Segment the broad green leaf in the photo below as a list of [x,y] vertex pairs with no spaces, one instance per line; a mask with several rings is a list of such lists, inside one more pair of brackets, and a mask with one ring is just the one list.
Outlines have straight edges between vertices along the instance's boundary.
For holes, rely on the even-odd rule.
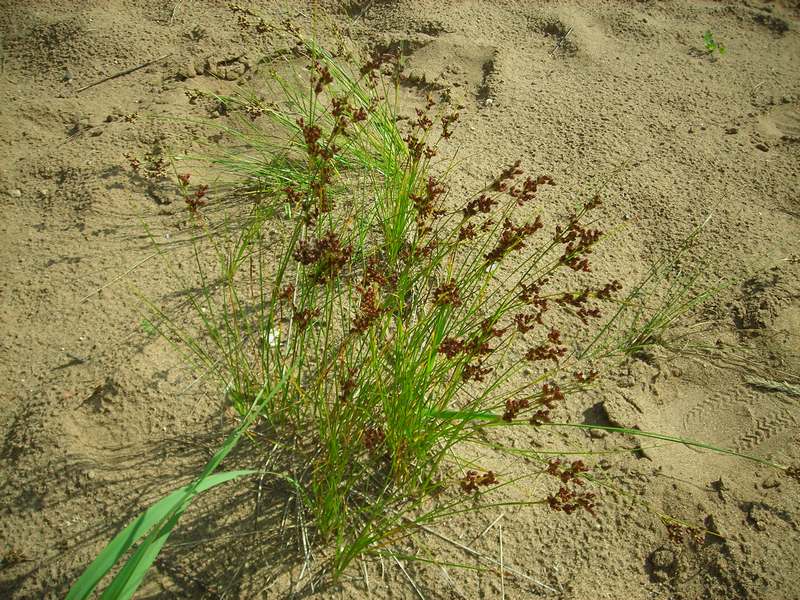
[[148,533],[155,525],[159,523],[169,514],[179,507],[181,503],[197,494],[237,477],[254,473],[254,471],[232,471],[209,476],[196,484],[191,484],[173,492],[147,509],[113,539],[91,564],[69,591],[66,600],[74,600],[88,598],[91,593],[102,578],[128,549],[137,541]]

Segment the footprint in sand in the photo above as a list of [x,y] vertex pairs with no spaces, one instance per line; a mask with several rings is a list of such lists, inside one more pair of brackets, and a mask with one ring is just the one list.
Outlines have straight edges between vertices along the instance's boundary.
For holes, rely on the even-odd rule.
[[796,103],[786,103],[772,108],[759,118],[757,129],[764,138],[776,142],[800,142],[800,104]]

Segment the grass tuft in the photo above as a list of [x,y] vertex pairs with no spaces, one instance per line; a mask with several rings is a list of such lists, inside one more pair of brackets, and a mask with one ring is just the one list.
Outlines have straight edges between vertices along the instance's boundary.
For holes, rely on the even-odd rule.
[[[548,174],[526,174],[520,160],[509,165],[481,190],[463,200],[450,192],[456,165],[438,158],[458,121],[458,111],[432,97],[408,119],[398,115],[399,57],[376,54],[349,65],[289,27],[295,44],[291,60],[307,63],[302,75],[273,75],[270,102],[256,96],[216,97],[232,120],[225,128],[238,147],[211,160],[215,169],[230,181],[212,189],[194,182],[191,173],[174,173],[190,214],[215,256],[218,270],[209,274],[197,252],[200,291],[188,296],[202,333],[172,319],[155,306],[149,320],[207,375],[213,376],[242,421],[235,439],[248,436],[254,453],[278,453],[282,473],[261,473],[263,482],[274,476],[288,483],[298,511],[298,549],[336,579],[363,554],[408,558],[392,550],[393,544],[432,523],[492,506],[539,505],[552,511],[594,513],[602,498],[589,488],[591,468],[581,460],[552,459],[534,452],[526,476],[552,477],[553,493],[519,502],[496,501],[492,493],[518,481],[475,461],[475,446],[511,457],[520,455],[497,437],[507,427],[591,427],[555,421],[566,399],[595,385],[609,359],[635,355],[656,344],[674,349],[667,334],[676,322],[714,292],[694,293],[691,276],[670,287],[655,308],[648,305],[649,287],[666,278],[675,260],[659,262],[642,282],[627,290],[616,280],[597,282],[591,268],[593,253],[605,235],[599,227],[600,191],[587,195],[564,220],[552,221],[541,207],[556,183]],[[606,426],[609,431],[713,449],[707,445],[667,435]],[[148,539],[164,541],[175,521],[153,528]],[[209,201],[226,193],[236,204]],[[217,218],[219,205],[230,210],[224,219]],[[202,475],[211,476],[219,461]]]

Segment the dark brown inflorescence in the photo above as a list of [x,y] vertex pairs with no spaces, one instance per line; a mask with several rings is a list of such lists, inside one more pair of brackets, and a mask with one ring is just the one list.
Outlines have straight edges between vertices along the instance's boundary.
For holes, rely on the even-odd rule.
[[209,187],[206,183],[197,187],[194,193],[186,196],[185,200],[189,209],[192,213],[196,213],[202,207],[206,206],[207,203],[205,199]]
[[454,307],[459,307],[462,303],[459,291],[458,286],[455,280],[451,279],[437,287],[433,291],[433,297],[435,305],[443,306],[448,305]]
[[543,227],[541,219],[538,215],[535,220],[517,227],[508,217],[504,220],[502,228],[501,236],[493,250],[486,254],[485,257],[488,263],[493,263],[500,260],[510,252],[520,250],[525,247],[524,239],[530,236]]
[[482,360],[475,363],[465,365],[462,371],[462,380],[466,382],[472,380],[478,382],[484,382],[485,376],[495,370],[491,367],[484,366]]
[[382,428],[376,427],[370,427],[365,430],[364,437],[364,444],[369,452],[374,452],[385,442],[385,434]]
[[[556,403],[564,400],[565,398],[563,393],[558,385],[554,383],[546,383],[542,385],[542,390],[536,397],[537,405],[542,407],[533,414],[530,418],[530,423],[534,425],[539,425],[551,421],[550,411],[555,407]],[[515,419],[519,413],[531,407],[531,402],[529,398],[523,398],[519,399],[510,399],[505,402],[505,411],[502,417],[505,421],[511,421]]]
[[494,472],[490,471],[480,475],[477,471],[471,470],[460,480],[461,489],[466,493],[470,493],[478,491],[480,487],[487,487],[491,485],[495,485],[499,483]]
[[351,329],[352,333],[363,333],[373,325],[380,317],[384,312],[378,297],[378,289],[376,285],[371,284],[366,286],[362,285],[356,288],[360,296],[360,305],[359,312],[354,319]]
[[561,345],[560,333],[556,328],[551,328],[548,337],[548,342],[542,344],[536,347],[529,348],[526,353],[525,358],[530,361],[552,360],[558,364],[559,358],[564,356],[567,352],[567,348]]
[[508,399],[505,404],[505,411],[502,417],[504,420],[509,422],[516,418],[520,411],[530,408],[530,402],[526,397],[521,399]]
[[666,528],[668,537],[673,544],[682,545],[685,540],[691,541],[700,546],[705,540],[705,532],[700,528],[693,526],[679,523],[675,521],[662,518],[662,522]]
[[573,374],[576,380],[581,383],[591,383],[595,381],[599,376],[599,372],[593,369],[586,373],[582,371],[578,371]]
[[318,283],[325,283],[334,279],[351,257],[353,250],[352,245],[343,245],[334,231],[330,230],[320,238],[309,241],[303,240],[299,242],[293,256],[300,264],[312,268],[311,275],[312,280]]
[[584,484],[581,474],[589,472],[588,467],[580,460],[569,463],[556,459],[549,462],[546,473],[558,479],[561,485],[557,493],[547,496],[547,503],[553,511],[562,511],[569,515],[580,507],[596,517],[596,494],[581,489]]
[[568,514],[572,514],[577,509],[582,508],[594,516],[596,516],[595,510],[596,506],[596,494],[582,490],[576,490],[561,486],[556,494],[550,495],[547,498],[548,504],[553,511],[562,511]]
[[444,211],[439,208],[440,200],[446,190],[444,186],[433,177],[429,177],[424,191],[420,193],[410,195],[410,198],[416,210],[416,223],[419,234],[422,235],[430,232],[432,228],[431,220],[444,215]]
[[534,199],[538,190],[539,186],[546,185],[556,185],[550,176],[542,175],[535,179],[531,177],[526,178],[524,182],[520,185],[515,186],[508,190],[509,195],[515,199],[518,206],[522,206]]
[[602,230],[584,228],[579,222],[578,218],[574,215],[569,218],[569,225],[563,230],[559,224],[555,229],[554,242],[566,244],[563,254],[559,259],[560,263],[574,270],[587,272],[591,271],[587,256],[591,253],[594,245],[602,235]]
[[491,212],[493,206],[497,205],[499,202],[497,197],[491,197],[485,193],[480,195],[476,198],[468,202],[462,211],[465,218],[469,218],[478,214],[479,213],[487,213]]
[[500,175],[493,181],[490,187],[493,190],[499,192],[504,192],[508,190],[509,184],[516,177],[523,174],[523,171],[521,167],[521,160],[517,160],[517,161],[502,171]]
[[301,332],[306,329],[320,313],[319,309],[298,309],[293,306],[293,321]]

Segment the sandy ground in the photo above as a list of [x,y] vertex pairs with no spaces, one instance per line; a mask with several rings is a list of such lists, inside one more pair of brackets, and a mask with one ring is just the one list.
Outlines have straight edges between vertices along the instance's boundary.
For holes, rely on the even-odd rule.
[[[244,33],[222,2],[147,0],[0,0],[0,139],[0,383],[0,595],[5,598],[61,598],[70,584],[107,540],[143,507],[192,477],[231,424],[217,394],[201,392],[179,356],[141,327],[142,306],[133,290],[179,312],[182,291],[153,254],[146,227],[158,241],[179,235],[187,218],[169,185],[149,184],[131,173],[125,153],[195,152],[215,136],[213,128],[170,117],[222,118],[186,97],[187,89],[224,92],[258,83],[259,59],[281,42]],[[736,280],[696,317],[714,321],[711,339],[747,349],[750,365],[793,381],[800,375],[800,5],[796,2],[604,1],[570,2],[353,0],[310,7],[304,2],[262,3],[262,12],[276,22],[290,17],[305,29],[337,27],[359,44],[399,48],[408,60],[404,94],[412,101],[431,90],[465,106],[455,142],[465,163],[458,177],[465,189],[481,183],[515,158],[560,182],[553,204],[608,178],[606,221],[624,225],[603,250],[603,268],[630,282],[713,212],[701,252],[683,267],[703,268],[708,282],[727,276]],[[501,535],[506,563],[547,585],[551,592],[518,575],[411,564],[359,567],[339,585],[303,589],[301,596],[352,598],[717,598],[788,599],[800,597],[798,572],[800,483],[743,460],[672,446],[631,454],[595,455],[592,459],[621,493],[604,495],[598,519],[510,508],[488,533],[470,542],[501,515],[500,509],[438,527],[438,532],[496,558]],[[787,464],[800,463],[798,396],[748,385],[745,371],[687,357],[673,362],[633,360],[609,377],[600,394],[575,401],[569,417],[580,422],[602,415],[611,422],[695,438]],[[251,534],[256,489],[245,484],[202,501],[191,511],[141,592],[140,598],[289,598],[301,570],[295,553],[270,535]],[[404,548],[474,567],[484,563],[427,533]],[[571,435],[540,440],[527,433],[517,443],[604,450],[619,446],[620,439]],[[664,513],[719,533],[700,542],[672,543],[657,514]],[[713,60],[702,52],[702,33],[709,29],[728,49]],[[166,55],[148,67],[82,91],[86,84]],[[186,247],[170,255],[178,268],[190,269]]]

